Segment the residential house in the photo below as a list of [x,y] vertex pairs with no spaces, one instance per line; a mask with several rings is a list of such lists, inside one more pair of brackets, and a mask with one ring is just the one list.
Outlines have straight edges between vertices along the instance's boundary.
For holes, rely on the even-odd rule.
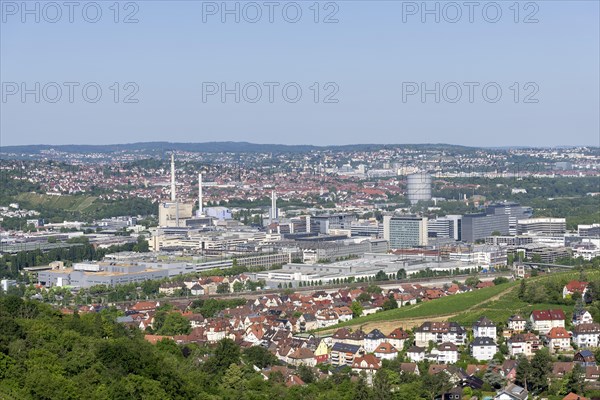
[[202,295],[207,294],[203,286],[202,286],[198,283],[197,283],[190,287],[190,292],[192,296],[198,296]]
[[585,381],[590,382],[597,382],[600,378],[600,366],[587,366],[585,369]]
[[204,326],[206,322],[203,316],[200,314],[188,313],[190,314],[184,314],[184,317],[190,321],[190,325],[192,329],[199,327]]
[[391,344],[398,350],[403,350],[406,340],[410,337],[408,333],[401,328],[397,328],[387,335],[386,340]]
[[417,303],[417,299],[414,295],[407,293],[404,293],[400,294],[396,294],[395,297],[398,303],[399,308],[400,307],[408,305],[413,305]]
[[361,330],[352,331],[347,328],[340,328],[333,334],[332,339],[332,343],[334,344],[339,342],[342,343],[357,345],[362,346],[364,343],[365,333]]
[[584,367],[590,366],[594,366],[596,365],[596,361],[594,353],[592,353],[592,351],[585,349],[587,350],[582,350],[576,353],[573,360],[574,362],[579,364]]
[[554,362],[552,365],[552,369],[551,376],[556,379],[560,379],[564,378],[567,374],[571,372],[574,367],[575,363],[573,362]]
[[551,309],[549,310],[534,310],[530,316],[530,320],[533,326],[533,329],[537,331],[543,335],[547,334],[552,328],[557,327],[565,328],[565,316],[563,310],[559,309]]
[[153,311],[155,311],[159,306],[160,308],[160,302],[156,301],[140,301],[135,304],[126,311],[133,311],[137,312],[146,313]]
[[382,307],[380,306],[371,305],[367,304],[363,304],[363,310],[361,316],[365,316],[377,313],[377,312],[382,310]]
[[321,328],[332,326],[337,324],[339,321],[338,315],[334,312],[330,310],[319,310],[315,315],[318,327]]
[[372,376],[375,372],[381,368],[381,362],[374,355],[370,354],[365,355],[360,357],[356,357],[352,362],[351,367],[354,372],[365,372],[368,376]]
[[541,345],[541,341],[539,337],[532,333],[527,333],[523,334],[517,334],[512,336],[507,343],[510,356],[517,356],[521,354],[527,357],[531,357],[535,352],[539,350]]
[[348,307],[347,306],[343,306],[341,307],[337,307],[333,308],[333,310],[338,316],[339,322],[345,322],[353,319],[353,314],[352,310]]
[[512,315],[508,320],[508,329],[516,333],[524,331],[526,326],[527,320],[522,317],[519,315]]
[[388,342],[383,342],[375,348],[373,352],[375,356],[381,359],[384,359],[391,360],[396,358],[398,354],[398,350]]
[[312,313],[304,313],[298,318],[297,323],[297,330],[301,332],[304,332],[313,330],[318,328],[318,323],[316,318],[314,314]]
[[480,361],[487,360],[491,360],[498,350],[498,348],[493,338],[485,337],[476,337],[472,342],[470,346],[471,350],[471,355],[476,359]]
[[590,400],[590,399],[581,395],[571,392],[565,396],[562,400]]
[[256,345],[262,343],[264,334],[265,332],[263,326],[259,324],[254,324],[249,327],[246,330],[244,339],[249,342]]
[[159,294],[164,294],[170,296],[174,295],[177,291],[182,289],[184,286],[182,282],[168,282],[160,285],[159,290]]
[[330,356],[330,360],[331,364],[337,366],[342,365],[346,365],[351,366],[355,358],[364,355],[365,351],[363,347],[359,345],[355,345],[343,343],[335,343],[331,349]]
[[496,326],[491,320],[484,316],[483,316],[474,323],[473,328],[473,334],[475,338],[484,337],[491,338],[495,340],[496,336]]
[[571,334],[562,327],[555,327],[550,330],[546,336],[550,350],[555,352],[558,351],[564,351],[570,349]]
[[586,348],[599,347],[600,341],[600,324],[594,323],[583,323],[585,324],[580,324],[574,327],[573,332],[573,343],[580,348]]
[[481,289],[495,286],[496,285],[492,282],[494,281],[480,281],[476,286],[477,289]]
[[442,399],[445,400],[461,400],[464,398],[463,395],[463,388],[461,387],[455,387],[444,393]]
[[579,293],[582,297],[587,293],[589,283],[580,281],[573,280],[567,283],[563,288],[563,298],[569,298],[575,293]]
[[457,362],[459,357],[458,347],[454,344],[447,342],[449,343],[443,343],[437,346],[438,347],[434,351],[437,355],[437,362],[445,364],[453,364]]
[[209,342],[215,343],[225,338],[227,334],[228,330],[228,325],[223,321],[212,320],[207,326],[206,335],[208,343]]
[[304,365],[306,366],[313,367],[318,363],[315,357],[315,353],[311,350],[304,347],[300,347],[288,355],[288,364],[296,366]]
[[494,400],[528,400],[528,391],[524,388],[517,385],[513,383],[510,383],[504,387],[504,388],[497,392],[496,397],[495,395]]
[[462,345],[466,344],[466,330],[456,322],[425,322],[420,327],[415,329],[415,344],[418,346],[428,346],[429,342],[432,341],[439,344],[449,342],[458,345]]
[[317,364],[326,362],[329,358],[330,350],[325,341],[326,340],[320,340],[319,343],[314,351],[314,353],[315,359]]
[[411,346],[407,351],[406,355],[408,359],[409,359],[413,362],[419,362],[424,360],[425,358],[425,348],[423,347],[415,346]]
[[366,352],[370,353],[374,352],[377,347],[386,340],[386,336],[378,329],[374,329],[367,334],[364,338],[363,344]]
[[572,321],[573,325],[585,324],[589,324],[594,322],[592,316],[590,312],[586,310],[582,310],[578,312],[574,312]]
[[501,374],[507,382],[513,382],[516,378],[516,373],[518,364],[517,360],[505,360],[502,365],[500,371]]
[[420,375],[420,370],[419,372],[418,364],[412,362],[410,363],[401,363],[400,366],[400,370],[402,373],[406,373],[411,374]]

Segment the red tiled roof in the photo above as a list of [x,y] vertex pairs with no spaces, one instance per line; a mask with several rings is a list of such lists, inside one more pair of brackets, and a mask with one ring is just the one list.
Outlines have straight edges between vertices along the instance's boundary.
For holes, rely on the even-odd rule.
[[534,310],[532,313],[533,319],[537,321],[548,320],[565,320],[565,315],[562,309],[551,309],[549,310]]

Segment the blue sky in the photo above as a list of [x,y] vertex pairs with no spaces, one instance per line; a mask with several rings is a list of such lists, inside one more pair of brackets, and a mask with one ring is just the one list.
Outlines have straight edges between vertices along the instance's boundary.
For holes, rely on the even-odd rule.
[[[273,23],[269,22],[269,7],[263,2],[226,2],[229,8],[239,7],[239,24],[232,13],[221,22],[223,2],[181,1],[152,1],[120,2],[116,24],[113,1],[97,1],[102,14],[97,23],[85,21],[82,9],[86,6],[86,19],[95,19],[95,6],[83,1],[73,10],[73,23],[69,22],[68,8],[62,6],[60,19],[48,2],[27,2],[32,9],[38,4],[40,23],[34,21],[35,14],[24,14],[20,2],[1,1],[0,61],[2,88],[0,129],[2,145],[33,144],[102,144],[160,140],[194,142],[225,140],[293,144],[406,143],[446,143],[488,146],[527,145],[600,145],[599,88],[599,1],[549,1],[527,2],[477,2],[470,23],[469,8],[462,2],[426,2],[428,9],[439,8],[439,23],[433,14],[423,14],[422,2],[384,1],[318,1],[319,23],[315,23],[315,1],[279,2],[274,6]],[[234,91],[236,81],[240,84],[238,104],[232,92],[221,99],[222,84]],[[256,23],[249,22],[255,15],[257,4],[263,15]],[[86,101],[81,87],[92,82],[90,92]],[[69,101],[67,82],[73,82],[73,102]],[[56,85],[60,86],[63,95],[54,104]],[[97,102],[93,103],[95,86],[103,91]],[[122,23],[131,12],[138,23]],[[303,12],[298,22],[291,23],[297,9]],[[297,88],[303,93],[297,102],[293,102]],[[138,103],[124,102],[128,93]],[[327,15],[338,23],[323,23]],[[273,102],[269,102],[269,87],[273,88]],[[24,87],[33,92],[21,97]],[[422,89],[432,91],[422,99]],[[261,87],[262,95],[257,97],[256,86]],[[281,90],[287,84],[287,99]]]

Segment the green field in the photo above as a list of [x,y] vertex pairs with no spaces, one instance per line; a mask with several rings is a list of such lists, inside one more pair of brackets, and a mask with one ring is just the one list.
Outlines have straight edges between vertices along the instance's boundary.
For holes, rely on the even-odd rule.
[[[573,311],[573,305],[547,304],[529,304],[520,300],[517,296],[520,281],[517,281],[461,294],[444,297],[439,299],[387,311],[380,312],[348,321],[328,328],[319,329],[319,331],[330,330],[346,326],[357,326],[375,322],[384,322],[421,319],[429,317],[447,317],[451,321],[455,321],[468,326],[484,315],[497,323],[505,323],[512,314],[520,314],[524,317],[528,316],[533,309],[562,308],[568,317]],[[573,271],[531,278],[526,281],[528,285],[553,281],[564,283],[569,280],[578,278],[580,273]],[[586,271],[588,280],[595,280],[600,279],[600,271],[591,271]]]
[[399,308],[392,310],[380,312],[363,317],[358,318],[321,330],[328,330],[345,326],[351,326],[380,321],[388,321],[429,317],[452,316],[483,303],[493,297],[497,296],[503,292],[512,290],[516,287],[517,283],[513,282],[456,295],[444,297],[439,299]]

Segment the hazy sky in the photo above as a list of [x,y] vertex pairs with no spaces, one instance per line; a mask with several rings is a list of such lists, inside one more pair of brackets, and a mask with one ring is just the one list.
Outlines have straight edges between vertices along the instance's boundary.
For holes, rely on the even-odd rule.
[[100,144],[158,140],[203,142],[225,140],[293,144],[401,143],[445,143],[492,146],[517,145],[600,145],[599,106],[599,27],[599,1],[477,2],[426,2],[391,1],[342,1],[254,2],[150,1],[120,2],[116,8],[113,1],[58,3],[29,1],[25,11],[22,2],[1,0],[0,71],[2,84],[1,113],[1,144]]

